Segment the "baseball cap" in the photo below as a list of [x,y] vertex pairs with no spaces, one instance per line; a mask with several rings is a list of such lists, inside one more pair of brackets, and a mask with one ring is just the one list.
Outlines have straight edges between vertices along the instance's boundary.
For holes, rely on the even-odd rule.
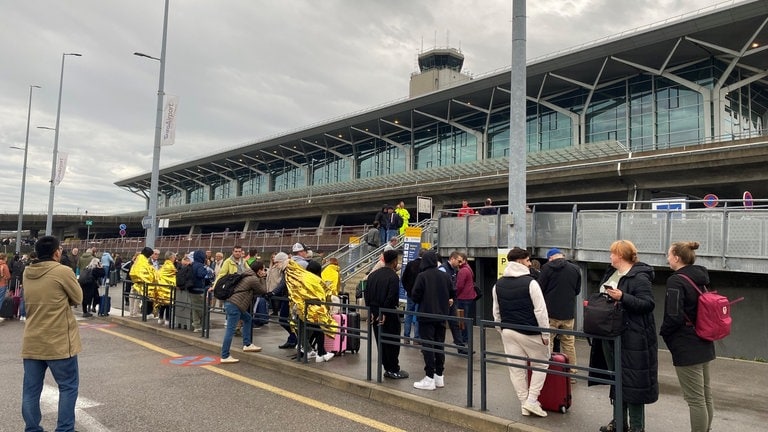
[[549,250],[546,255],[547,259],[551,258],[554,255],[558,254],[562,254],[562,253],[559,249],[555,248],[553,248]]
[[301,243],[296,242],[292,247],[292,252],[298,252],[306,250],[305,246]]

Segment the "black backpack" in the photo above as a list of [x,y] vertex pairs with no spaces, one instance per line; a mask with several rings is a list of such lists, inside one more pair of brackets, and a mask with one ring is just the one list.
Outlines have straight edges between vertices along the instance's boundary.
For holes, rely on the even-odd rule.
[[219,278],[214,285],[213,294],[216,299],[222,300],[226,300],[232,296],[235,292],[235,288],[236,286],[244,276],[243,274],[239,273],[234,273],[225,275]]

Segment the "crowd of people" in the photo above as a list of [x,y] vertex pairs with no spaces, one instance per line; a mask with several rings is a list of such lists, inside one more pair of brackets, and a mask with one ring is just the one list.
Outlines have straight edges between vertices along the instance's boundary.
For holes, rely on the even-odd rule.
[[[234,337],[241,336],[243,353],[262,351],[253,341],[252,323],[255,305],[261,296],[270,304],[287,336],[280,349],[294,349],[298,357],[323,362],[333,360],[335,353],[326,350],[326,339],[338,337],[339,332],[330,307],[321,303],[338,299],[342,287],[338,260],[330,259],[322,264],[303,243],[295,243],[289,252],[274,252],[266,263],[257,251],[235,246],[227,258],[222,252],[198,250],[182,255],[167,251],[161,261],[159,250],[145,247],[124,264],[119,256],[95,249],[64,251],[54,237],[45,236],[36,243],[35,252],[8,265],[4,254],[0,254],[0,296],[23,280],[26,323],[23,345],[24,370],[23,415],[27,425],[40,424],[39,395],[46,368],[52,371],[61,391],[59,423],[65,425],[74,422],[74,402],[77,392],[77,355],[81,348],[73,308],[82,307],[82,317],[90,317],[98,303],[99,288],[110,284],[109,269],[123,271],[135,295],[129,296],[129,316],[138,316],[142,307],[162,325],[168,325],[172,289],[185,290],[191,295],[192,331],[201,332],[203,306],[218,280],[234,274],[240,275],[230,296],[219,303],[227,319],[221,350],[221,364],[238,363],[230,350]],[[402,252],[394,245],[383,252],[379,264],[368,275],[364,297],[376,339],[383,338],[380,354],[386,379],[409,379],[399,360],[401,344],[421,343],[424,376],[412,385],[418,390],[434,390],[445,387],[445,347],[448,330],[460,354],[473,355],[473,347],[468,345],[472,325],[460,326],[461,320],[445,320],[446,316],[475,318],[476,279],[466,254],[458,250],[443,258],[433,250],[423,249],[402,267]],[[547,369],[547,363],[556,342],[569,364],[578,365],[574,336],[550,332],[546,329],[574,330],[576,299],[582,288],[582,271],[557,248],[550,249],[539,271],[527,249],[510,248],[502,275],[491,288],[493,319],[503,324],[529,327],[525,330],[505,326],[498,329],[507,358],[511,383],[519,400],[522,416],[548,416],[539,402],[547,373],[526,370],[526,358],[534,368]],[[623,423],[629,432],[645,431],[645,406],[659,399],[657,330],[653,314],[656,304],[651,290],[654,268],[639,261],[637,249],[629,240],[618,240],[610,246],[610,264],[597,289],[623,306],[627,325],[621,336],[620,358],[615,358],[613,340],[597,340],[591,345],[589,368],[612,371],[621,363],[623,391]],[[672,243],[666,256],[671,270],[660,332],[670,350],[685,401],[689,404],[691,431],[709,431],[714,412],[709,380],[709,364],[715,357],[714,343],[699,338],[690,323],[695,322],[698,293],[685,278],[702,287],[710,283],[706,268],[695,265],[697,242]],[[404,218],[388,205],[381,212],[385,242],[397,235],[389,222]],[[407,305],[402,328],[400,314],[387,311],[398,307],[403,289]],[[600,428],[601,432],[617,432],[615,418]],[[54,305],[41,296],[52,296],[62,299]],[[608,397],[613,404],[615,388],[611,386]],[[303,344],[298,335],[306,333]]]

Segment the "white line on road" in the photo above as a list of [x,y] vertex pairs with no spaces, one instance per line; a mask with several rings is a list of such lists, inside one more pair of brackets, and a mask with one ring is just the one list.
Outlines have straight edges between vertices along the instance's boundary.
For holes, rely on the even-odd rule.
[[[76,403],[75,412],[76,421],[79,430],[86,432],[110,432],[110,429],[101,424],[93,417],[86,412],[85,409],[102,405],[101,403],[79,396]],[[43,414],[56,414],[58,411],[59,392],[57,387],[45,384],[41,394],[41,410]]]

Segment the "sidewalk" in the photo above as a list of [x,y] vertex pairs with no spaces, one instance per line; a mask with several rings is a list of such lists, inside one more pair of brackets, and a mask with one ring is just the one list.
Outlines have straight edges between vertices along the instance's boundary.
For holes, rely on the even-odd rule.
[[[281,350],[276,347],[285,341],[287,333],[274,322],[253,331],[253,343],[264,348],[260,353],[242,353],[240,338],[234,338],[231,354],[243,362],[308,379],[370,399],[396,406],[476,431],[596,431],[611,418],[612,408],[609,403],[607,386],[588,387],[582,378],[573,387],[573,405],[567,414],[551,413],[545,418],[523,417],[508,375],[508,367],[488,364],[488,411],[480,411],[480,373],[479,354],[474,354],[473,379],[473,407],[466,407],[467,382],[466,360],[456,356],[447,355],[445,377],[446,387],[435,391],[422,391],[414,389],[412,384],[423,377],[423,362],[418,346],[409,345],[401,348],[400,367],[410,373],[410,379],[376,381],[376,345],[372,347],[374,359],[371,381],[366,381],[366,340],[361,340],[361,352],[336,357],[326,363],[301,363],[291,359],[295,350]],[[719,358],[713,363],[711,380],[714,394],[716,413],[712,430],[763,431],[768,420],[768,364]],[[659,351],[660,398],[657,403],[646,406],[646,431],[689,431],[688,408],[682,398],[668,351]],[[109,317],[103,318],[128,327],[152,332],[187,343],[218,355],[224,332],[222,315],[213,314],[210,339],[201,338],[199,334],[160,326],[153,319],[145,323],[138,318],[120,317],[120,309],[114,309]],[[577,341],[578,364],[586,364],[590,348],[585,341]],[[488,350],[503,352],[499,336],[491,331],[488,335]],[[479,350],[479,332],[475,330],[475,350]]]

